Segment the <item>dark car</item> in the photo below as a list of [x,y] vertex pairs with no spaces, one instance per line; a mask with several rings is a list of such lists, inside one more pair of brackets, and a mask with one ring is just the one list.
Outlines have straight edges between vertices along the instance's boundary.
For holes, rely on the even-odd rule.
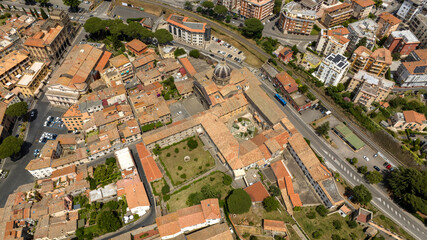
[[378,166],[374,166],[373,168],[378,171],[380,171],[380,168]]
[[385,167],[390,164],[388,162],[384,162],[383,166]]

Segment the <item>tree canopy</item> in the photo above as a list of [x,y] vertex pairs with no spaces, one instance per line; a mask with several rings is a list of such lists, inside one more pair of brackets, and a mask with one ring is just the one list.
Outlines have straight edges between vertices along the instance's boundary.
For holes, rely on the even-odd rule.
[[227,199],[227,203],[228,209],[230,213],[241,214],[249,211],[250,208],[252,203],[251,202],[250,196],[242,189],[235,189]]
[[329,121],[326,122],[317,127],[315,130],[317,134],[324,136],[328,135],[328,132],[330,129]]
[[415,213],[413,212],[419,211],[424,214],[427,214],[427,190],[426,186],[427,180],[427,171],[419,171],[415,169],[409,168],[405,168],[401,167],[391,172],[389,176],[387,177],[386,182],[389,188],[395,197],[400,198],[400,203],[404,207],[409,211]]
[[251,19],[246,19],[244,23],[245,25],[243,28],[243,35],[248,38],[259,38],[262,36],[262,32],[264,28],[264,26],[260,20],[255,18],[249,18]]
[[176,57],[186,54],[186,51],[182,48],[177,48],[174,52],[174,56]]
[[209,9],[209,10],[214,8],[214,3],[210,1],[204,1],[201,5],[205,8]]
[[[193,139],[194,138],[190,138],[187,142],[187,146],[188,146],[190,151],[198,147],[198,143],[197,140]],[[191,51],[190,54],[191,56]]]
[[376,184],[381,182],[383,179],[383,178],[382,174],[376,171],[371,171],[369,172],[368,172],[365,176],[368,181],[372,184]]
[[78,8],[78,7],[81,3],[81,1],[79,0],[63,0],[64,5],[68,6],[73,10],[79,9]]
[[222,16],[226,15],[228,11],[228,10],[225,6],[221,5],[216,5],[214,8],[214,12],[219,15]]
[[274,211],[279,208],[279,203],[274,196],[269,196],[263,200],[263,205],[266,211],[269,212]]
[[195,58],[199,58],[200,57],[200,53],[199,50],[195,49],[194,49],[190,51],[189,54],[191,57]]
[[172,35],[168,30],[164,29],[158,29],[160,30],[156,30],[155,34],[154,32],[154,37],[157,39],[159,44],[164,44],[172,41],[173,40],[173,36]]
[[271,185],[269,188],[269,193],[273,196],[280,196],[281,194],[281,193],[280,189],[276,186],[275,185]]
[[44,8],[40,8],[42,18],[45,19],[49,18],[48,17],[48,16],[44,10],[42,9]]
[[280,13],[280,12],[282,5],[282,0],[275,0],[274,2],[273,13],[276,14]]
[[191,2],[190,1],[186,1],[184,5],[184,9],[192,11],[193,10],[193,6]]
[[6,158],[11,156],[20,152],[22,144],[23,144],[23,140],[14,136],[7,136],[0,145],[0,159]]
[[363,185],[359,185],[353,188],[353,193],[356,201],[364,205],[365,205],[371,201],[372,200],[372,196],[369,190]]
[[98,228],[103,231],[108,232],[113,232],[119,229],[122,225],[120,218],[118,217],[116,212],[114,211],[102,211],[102,212],[98,214],[96,221]]
[[7,108],[5,114],[11,117],[19,117],[27,113],[28,109],[28,104],[25,102],[19,102],[11,105]]
[[187,201],[187,205],[191,206],[194,205],[200,204],[201,200],[207,199],[210,198],[221,198],[221,193],[217,189],[210,185],[206,185],[204,186],[203,186],[200,192],[193,193],[189,195]]
[[48,2],[49,4],[49,0],[36,0],[36,2],[40,3],[41,6],[46,6],[47,4]]

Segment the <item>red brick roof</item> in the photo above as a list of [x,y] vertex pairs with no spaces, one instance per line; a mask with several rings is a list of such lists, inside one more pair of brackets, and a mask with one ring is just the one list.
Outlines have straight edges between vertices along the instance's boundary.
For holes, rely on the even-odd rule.
[[270,196],[268,192],[260,181],[259,181],[250,186],[249,186],[244,189],[249,195],[253,203],[254,202],[261,202],[266,198]]
[[163,177],[161,172],[150,153],[143,143],[139,143],[135,145],[142,165],[148,182],[151,182],[159,179]]

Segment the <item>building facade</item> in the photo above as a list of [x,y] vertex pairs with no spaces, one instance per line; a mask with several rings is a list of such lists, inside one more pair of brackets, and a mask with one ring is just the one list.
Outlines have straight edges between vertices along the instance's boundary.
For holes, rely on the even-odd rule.
[[134,78],[134,71],[132,63],[129,60],[125,55],[121,54],[109,60],[112,67],[116,68],[118,73],[120,75],[123,82],[128,82]]
[[413,34],[417,37],[420,42],[419,46],[417,46],[421,49],[423,49],[427,48],[427,15],[417,14],[409,23],[409,28]]
[[1,62],[0,67],[0,84],[3,88],[11,90],[19,80],[23,73],[31,64],[31,60],[29,56],[16,50],[15,50],[8,54],[4,57],[0,59]]
[[427,4],[427,0],[405,0],[401,6],[400,7],[396,14],[399,18],[406,22],[408,22],[419,13],[424,12],[423,7]]
[[352,16],[353,10],[350,3],[341,3],[341,4],[330,7],[325,9],[320,21],[326,28],[329,28],[341,24],[347,20]]
[[352,0],[352,8],[354,9],[353,13],[353,17],[357,18],[358,19],[363,19],[368,17],[369,13],[371,13],[372,10],[375,3],[373,0]]
[[396,17],[392,14],[387,12],[383,12],[379,17],[378,24],[378,29],[376,34],[378,38],[388,37],[392,32],[396,31],[401,22],[401,20]]
[[40,89],[43,85],[43,83],[47,78],[50,71],[45,63],[41,62],[34,62],[29,69],[28,69],[23,72],[23,76],[20,79],[16,86],[23,95],[27,98],[32,97],[38,94],[40,90]]
[[208,27],[206,23],[201,23],[191,22],[187,21],[188,17],[185,17],[174,14],[172,14],[167,18],[168,28],[169,32],[173,35],[174,39],[176,39],[195,46],[202,47],[211,40],[211,31],[210,27]]
[[332,53],[323,59],[322,63],[320,65],[316,74],[320,81],[327,85],[337,86],[337,85],[345,76],[348,71],[350,65],[347,60],[344,56],[340,54],[336,54]]
[[384,77],[389,68],[392,63],[392,58],[391,53],[388,49],[382,48],[377,49],[373,52],[366,48],[367,47],[359,46],[353,53],[350,59],[351,68],[355,72],[362,70],[369,72],[378,76]]
[[393,77],[394,77],[398,84],[404,87],[414,87],[427,86],[427,50],[423,49],[419,49],[412,52],[407,58],[405,62],[401,62],[396,72]]
[[355,50],[359,41],[366,38],[366,42],[365,46],[369,49],[373,48],[376,42],[376,33],[378,28],[378,24],[373,20],[369,18],[361,20],[360,21],[349,24],[348,31],[349,29],[349,35],[348,37],[350,41],[347,50],[351,52]]
[[326,56],[332,53],[339,54],[343,55],[345,52],[347,48],[349,41],[347,37],[349,32],[348,32],[347,28],[341,27],[337,28],[327,30],[323,29],[322,29],[319,35],[318,41],[317,42],[316,51],[320,54],[324,56]]
[[404,130],[408,129],[416,131],[424,131],[424,130],[427,126],[427,122],[424,114],[416,112],[412,110],[408,111],[399,112],[392,116],[390,120],[391,120],[392,126],[394,128],[397,130]]
[[249,18],[256,18],[260,20],[262,20],[269,16],[273,14],[274,1],[272,0],[241,0],[240,3],[240,15],[244,18],[248,19]]
[[285,34],[298,34],[309,35],[311,32],[314,25],[314,22],[316,18],[316,12],[311,10],[306,10],[301,7],[301,5],[295,2],[290,2],[285,6],[280,14],[279,23],[279,29]]
[[420,42],[417,38],[412,32],[408,30],[403,30],[405,31],[395,31],[391,33],[384,44],[384,46],[390,50],[391,52],[395,52],[400,54],[402,56],[406,56],[411,52],[416,49]]

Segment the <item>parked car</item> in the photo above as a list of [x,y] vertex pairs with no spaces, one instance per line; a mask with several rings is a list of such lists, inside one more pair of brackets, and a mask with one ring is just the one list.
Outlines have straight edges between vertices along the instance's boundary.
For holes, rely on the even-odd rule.
[[392,166],[393,165],[389,164],[385,167],[390,170],[392,167]]
[[377,166],[373,166],[374,169],[378,171],[380,171],[380,168]]
[[363,158],[367,161],[369,161],[369,158],[367,156],[363,156]]
[[390,164],[388,162],[384,162],[383,166],[385,167]]

